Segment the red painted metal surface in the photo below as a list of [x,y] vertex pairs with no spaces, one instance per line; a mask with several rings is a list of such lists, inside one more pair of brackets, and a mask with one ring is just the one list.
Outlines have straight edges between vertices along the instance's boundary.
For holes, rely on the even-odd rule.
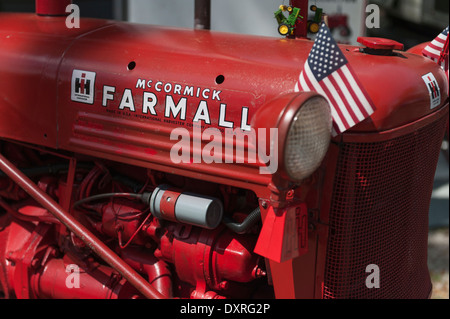
[[203,230],[198,228],[172,223],[166,227],[167,232],[160,236],[155,235],[153,227],[158,227],[155,220],[153,226],[148,228],[147,233],[159,243],[159,247],[155,252],[155,256],[174,265],[178,279],[192,285],[193,289],[190,293],[190,297],[197,298],[206,295],[211,288],[215,290],[214,298],[220,298],[224,296],[236,296],[244,298],[249,292],[255,289],[252,283],[256,278],[264,277],[265,273],[260,266],[262,259],[258,256],[252,253],[256,238],[249,235],[236,235],[225,229],[221,228],[214,230]]
[[68,270],[71,270],[70,265],[79,265],[83,263],[78,260],[65,260],[61,258],[55,258],[48,261],[42,270],[33,274],[30,279],[31,284],[31,288],[35,298],[46,299],[123,299],[136,298],[141,296],[138,291],[130,287],[128,283],[110,268],[102,265],[90,264],[86,264],[87,268],[76,269],[80,276],[79,280],[83,285],[83,289],[74,288],[66,284],[68,277]]
[[[55,31],[61,35],[61,41],[50,41],[47,31],[40,36],[33,33],[42,23],[38,17],[6,15],[2,17],[0,32],[6,34],[19,19],[22,23],[17,26],[22,35],[12,34],[2,45],[9,56],[1,61],[11,61],[11,53],[19,51],[23,54],[28,50],[16,44],[27,43],[33,50],[31,56],[47,56],[46,60],[23,67],[36,77],[19,75],[5,66],[1,69],[10,70],[8,86],[12,86],[6,103],[1,109],[14,108],[21,117],[9,119],[0,129],[2,136],[98,156],[99,154],[124,161],[137,161],[142,165],[153,168],[157,165],[172,166],[167,160],[172,143],[168,143],[170,132],[181,124],[190,131],[193,118],[203,95],[208,96],[207,102],[213,127],[218,127],[219,111],[222,104],[226,105],[226,119],[238,127],[242,124],[244,108],[249,108],[247,122],[250,123],[257,109],[274,98],[293,90],[303,63],[311,48],[311,43],[303,40],[291,41],[183,30],[184,31],[118,23],[86,21],[74,35],[61,24]],[[428,61],[406,53],[394,57],[374,56],[361,53],[353,47],[343,46],[344,52],[377,106],[377,113],[353,130],[365,132],[389,129],[419,118],[432,111],[425,106],[429,95],[421,76],[432,71],[441,87],[445,85],[445,74]],[[197,177],[207,176],[211,178],[220,177],[266,185],[271,181],[268,177],[258,174],[256,165],[233,165],[232,170],[225,165],[179,164],[176,168],[197,173]],[[95,72],[95,95],[92,105],[71,101],[71,83],[74,69]],[[185,122],[172,116],[166,119],[164,105],[166,98],[178,103],[182,97],[174,91],[181,86],[182,91],[193,88],[194,92],[189,96]],[[158,116],[152,116],[148,109],[143,110],[144,92],[154,93],[159,102],[154,109]],[[126,92],[132,92],[134,108],[118,109]],[[12,135],[12,124],[20,120],[23,124],[28,118],[30,122]],[[18,82],[28,89],[19,96],[13,94]],[[105,94],[105,86],[115,87],[110,100]],[[58,83],[58,102],[50,91]],[[225,83],[217,84],[216,78],[222,74],[225,78]],[[145,80],[145,89],[137,88],[139,80]],[[52,73],[47,69],[58,65],[58,73]],[[127,69],[129,62],[136,62],[134,70]],[[36,52],[36,48],[45,48],[45,54]],[[38,102],[35,107],[30,107],[30,101]],[[71,44],[70,39],[76,35],[77,39]],[[29,34],[29,42],[22,39]],[[372,85],[374,78],[378,79],[376,85]],[[56,126],[60,129],[56,138]],[[156,48],[153,43],[161,43]]]
[[271,260],[280,263],[296,258],[306,253],[308,249],[308,239],[307,235],[308,231],[308,223],[304,221],[307,216],[307,206],[303,203],[297,203],[291,206],[279,209],[270,208],[265,218],[258,241],[255,247],[255,253],[265,256]]
[[[407,52],[395,51],[401,47],[387,40],[366,40],[362,43],[375,50],[394,49],[394,55],[371,54],[355,46],[340,46],[377,108],[372,116],[332,142],[321,167],[309,179],[293,184],[283,170],[284,139],[296,110],[315,93],[295,93],[294,88],[312,45],[306,38],[306,25],[297,25],[295,39],[255,37],[196,30],[184,30],[82,18],[80,29],[66,29],[65,18],[23,14],[0,14],[0,153],[0,196],[0,227],[0,289],[6,297],[29,298],[138,298],[142,297],[225,298],[275,297],[279,298],[400,297],[427,297],[429,292],[424,245],[424,230],[439,144],[444,133],[448,107],[447,78],[438,65],[421,56],[421,46]],[[233,163],[173,163],[169,154],[175,142],[169,138],[174,128],[184,128],[192,139],[202,133],[193,124],[206,128],[280,128],[280,169],[274,175],[261,175],[259,169],[264,163],[237,163],[237,156],[233,154]],[[78,201],[97,194],[131,192],[146,195],[162,184],[172,185],[174,189],[220,198],[227,216],[237,223],[243,222],[256,207],[260,207],[261,218],[242,235],[223,226],[209,230],[153,217],[146,204],[129,198],[109,198],[72,206]],[[382,262],[397,249],[417,256],[414,262],[399,252],[386,266],[392,279],[398,270],[413,269],[419,280],[410,285],[403,277],[398,281],[403,293],[390,285],[378,294],[365,292],[360,275],[346,275],[362,267],[361,260],[369,255]],[[69,264],[81,265],[80,280],[85,283],[85,289],[73,290],[65,284]],[[422,76],[433,73],[442,97],[438,106],[430,108],[430,92]],[[308,15],[308,1],[294,1],[290,4],[302,8],[302,15]],[[205,142],[190,150],[191,157],[200,156]],[[378,212],[384,214],[376,224],[366,219]],[[348,250],[348,241],[360,244],[359,249]],[[396,239],[408,244],[417,241],[420,245],[398,246]],[[360,289],[353,294],[347,288],[356,286]],[[181,111],[175,115],[176,105],[181,105]],[[383,243],[389,243],[389,249],[383,249]],[[202,120],[193,121],[200,113]]]

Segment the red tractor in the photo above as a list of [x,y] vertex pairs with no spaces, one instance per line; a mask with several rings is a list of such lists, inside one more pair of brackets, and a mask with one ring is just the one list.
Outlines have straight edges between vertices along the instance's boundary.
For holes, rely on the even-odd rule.
[[[283,39],[160,27],[94,19],[81,19],[79,28],[66,28],[65,6],[71,1],[37,1],[38,14],[0,13],[0,291],[5,298],[87,298],[110,299],[133,298],[192,298],[196,299],[253,298],[429,298],[432,289],[427,264],[428,211],[436,166],[448,120],[448,95],[443,89],[438,103],[430,109],[430,93],[422,76],[431,73],[440,89],[448,85],[445,74],[436,63],[413,53],[394,50],[389,43],[363,39],[368,47],[340,46],[377,108],[374,114],[345,133],[331,138],[330,129],[331,108],[321,94],[295,90],[299,75],[314,43],[306,39]],[[278,155],[269,161],[249,159],[256,145],[262,145],[267,153]],[[238,137],[238,133],[272,129],[278,134]],[[366,284],[376,266],[380,271],[379,288]],[[278,165],[275,171],[265,170],[276,161]],[[293,3],[304,11],[305,3]]]

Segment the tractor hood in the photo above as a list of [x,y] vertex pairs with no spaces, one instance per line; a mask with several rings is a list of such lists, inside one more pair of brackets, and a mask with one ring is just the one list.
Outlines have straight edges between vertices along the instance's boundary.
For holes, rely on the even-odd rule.
[[[81,29],[66,29],[63,18],[20,14],[0,14],[0,75],[4,80],[0,89],[0,112],[12,121],[0,125],[0,137],[11,138],[22,135],[24,141],[103,157],[107,154],[118,161],[123,157],[145,163],[167,164],[169,147],[175,143],[169,138],[173,128],[182,127],[190,131],[195,123],[204,128],[233,128],[250,129],[257,110],[274,100],[294,92],[301,71],[313,45],[313,41],[239,35],[216,32],[180,29],[90,19],[82,20]],[[352,129],[353,132],[375,132],[389,130],[419,119],[441,108],[448,99],[448,86],[444,72],[434,63],[418,55],[400,51],[388,56],[364,53],[356,46],[341,46],[342,51],[376,106],[376,111],[372,116]],[[434,79],[436,90],[430,92],[427,77]],[[254,176],[243,169],[243,179],[251,180]],[[14,119],[22,121],[24,127],[17,130]],[[225,169],[211,166],[204,170],[220,171]],[[265,176],[259,176],[264,185],[268,180]],[[438,90],[439,100],[434,96]]]

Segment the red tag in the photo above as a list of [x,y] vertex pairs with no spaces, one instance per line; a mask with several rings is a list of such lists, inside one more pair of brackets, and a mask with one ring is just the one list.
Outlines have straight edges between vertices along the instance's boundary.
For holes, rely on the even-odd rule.
[[307,252],[307,220],[306,205],[303,204],[280,209],[269,208],[268,212],[263,224],[254,252],[262,256],[279,263],[295,258]]

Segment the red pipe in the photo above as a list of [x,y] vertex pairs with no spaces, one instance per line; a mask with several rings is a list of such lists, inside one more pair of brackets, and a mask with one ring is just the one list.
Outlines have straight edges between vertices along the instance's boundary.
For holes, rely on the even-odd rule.
[[114,269],[116,270],[136,288],[140,292],[146,297],[150,299],[164,299],[165,297],[140,276],[136,271],[120,258],[107,246],[101,241],[84,226],[72,216],[65,211],[49,196],[38,187],[26,176],[2,155],[0,153],[0,169],[23,189],[40,204],[45,208],[79,238],[96,254]]
[[294,34],[295,38],[307,38],[308,33],[307,32],[307,23],[309,11],[309,0],[290,0],[290,4],[294,7],[301,8],[300,15],[303,16],[303,19],[299,19],[296,24],[296,26]]
[[139,271],[146,273],[149,281],[155,289],[168,298],[173,298],[171,273],[166,263],[162,260],[157,259],[154,255],[145,252],[138,248],[131,247],[121,250],[120,254],[124,261],[126,261],[130,266]]
[[204,30],[210,30],[211,26],[211,0],[195,0],[195,20],[194,27],[195,29]]
[[49,16],[62,16],[67,15],[66,11],[66,7],[71,4],[72,4],[72,0],[36,0],[35,2],[36,10],[36,14],[38,15]]
[[79,287],[71,287],[67,285],[68,272],[66,270],[67,265],[65,264],[63,259],[51,259],[46,263],[41,272],[33,274],[30,278],[31,285],[34,295],[41,299],[128,299],[132,298],[137,292],[130,291],[125,280],[114,280],[113,270],[106,266],[101,265],[93,268],[79,269],[78,278]]

